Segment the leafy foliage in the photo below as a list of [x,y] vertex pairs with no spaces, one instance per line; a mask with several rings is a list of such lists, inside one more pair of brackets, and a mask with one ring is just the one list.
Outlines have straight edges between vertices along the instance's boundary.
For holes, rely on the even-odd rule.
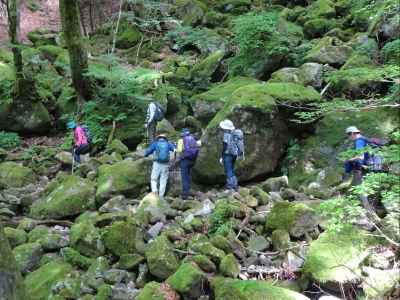
[[230,201],[226,199],[223,199],[218,202],[215,209],[211,215],[211,225],[209,231],[212,234],[221,235],[225,235],[229,233],[232,229],[234,224],[230,218],[240,213],[241,208],[240,207],[240,203]]
[[382,50],[384,55],[385,61],[391,62],[395,64],[399,62],[400,60],[400,39],[396,39],[396,40],[386,43]]
[[0,148],[9,149],[14,148],[20,146],[21,142],[21,140],[18,134],[13,132],[10,132],[0,131]]

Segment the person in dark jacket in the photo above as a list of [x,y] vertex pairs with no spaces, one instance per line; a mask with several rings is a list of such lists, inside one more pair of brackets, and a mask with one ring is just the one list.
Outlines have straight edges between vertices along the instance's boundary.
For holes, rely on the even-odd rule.
[[84,129],[73,121],[69,121],[67,124],[67,128],[73,130],[74,132],[73,158],[75,162],[79,164],[81,162],[80,155],[88,153],[90,149],[90,145]]
[[227,119],[220,122],[219,126],[223,131],[223,148],[220,160],[220,163],[223,164],[226,177],[226,189],[237,190],[238,188],[238,180],[235,174],[234,168],[237,157],[228,151],[228,146],[231,141],[233,132],[235,129],[233,122]]

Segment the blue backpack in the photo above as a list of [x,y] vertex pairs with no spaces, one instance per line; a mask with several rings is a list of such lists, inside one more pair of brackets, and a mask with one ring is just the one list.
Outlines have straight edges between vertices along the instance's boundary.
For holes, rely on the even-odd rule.
[[83,130],[87,140],[90,145],[92,142],[92,135],[90,130],[88,126],[84,124],[80,126]]
[[[367,153],[367,155],[364,155],[365,162],[368,167],[369,170],[374,172],[378,172],[383,170],[384,168],[384,159],[381,155],[372,153]],[[388,141],[384,139],[376,138],[370,138],[363,136],[359,139],[363,139],[366,143],[368,145],[374,148],[379,148],[388,144]]]
[[170,151],[169,142],[166,140],[162,140],[164,139],[157,141],[156,152],[156,161],[162,163],[168,163],[170,160]]

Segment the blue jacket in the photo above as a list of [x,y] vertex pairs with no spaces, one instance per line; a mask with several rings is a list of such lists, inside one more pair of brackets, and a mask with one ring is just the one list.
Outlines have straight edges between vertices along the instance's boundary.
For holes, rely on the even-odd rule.
[[[162,138],[158,140],[153,142],[145,151],[145,152],[144,156],[147,157],[153,153],[157,150],[158,142],[160,140],[167,140]],[[171,143],[167,143],[169,144],[169,151],[171,152],[175,151],[175,145]]]

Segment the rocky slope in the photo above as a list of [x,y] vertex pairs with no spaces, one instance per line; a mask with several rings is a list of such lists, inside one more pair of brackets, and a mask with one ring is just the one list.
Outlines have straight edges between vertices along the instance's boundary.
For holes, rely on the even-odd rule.
[[[25,76],[30,81],[23,106],[13,106],[10,92],[15,77],[10,50],[0,47],[0,130],[20,133],[26,143],[19,147],[0,135],[0,141],[8,150],[0,149],[0,249],[0,294],[9,299],[25,299],[22,282],[31,300],[91,299],[138,300],[195,299],[246,300],[273,299],[333,299],[329,294],[345,299],[395,299],[399,296],[399,246],[398,205],[379,203],[379,213],[373,217],[362,210],[350,227],[338,232],[327,230],[329,221],[319,207],[333,197],[350,195],[349,191],[339,185],[342,173],[340,153],[349,146],[343,133],[347,126],[356,125],[368,136],[389,137],[394,148],[400,141],[394,137],[400,120],[397,102],[391,100],[398,95],[399,26],[397,1],[319,0],[315,1],[179,0],[152,6],[128,6],[116,40],[117,51],[113,57],[104,56],[112,41],[109,24],[104,24],[87,39],[91,55],[89,73],[96,95],[83,106],[81,117],[94,134],[94,152],[71,174],[71,156],[67,151],[72,137],[65,132],[65,119],[75,115],[78,106],[71,83],[68,55],[59,32],[36,30],[27,35],[30,41],[23,50]],[[179,169],[171,168],[168,196],[164,202],[147,192],[151,160],[143,158],[144,137],[143,122],[147,102],[155,98],[167,108],[166,120],[159,124],[158,130],[167,132],[174,140],[182,127],[190,127],[203,143],[194,171],[195,196],[186,202],[179,198],[180,186]],[[242,188],[234,193],[223,190],[223,169],[218,162],[221,144],[217,123],[227,117],[245,132],[247,158],[236,166]],[[345,102],[340,111],[331,110],[308,123],[298,123],[293,119],[316,108]],[[28,135],[66,135],[61,141],[27,140]],[[389,241],[382,241],[382,232],[373,224],[389,224]],[[393,162],[388,168],[388,174],[399,177],[398,166]],[[349,109],[348,103],[368,107],[361,110]],[[389,99],[382,105],[376,105],[376,99]],[[140,20],[133,26],[132,14]],[[344,210],[340,216],[353,213]],[[371,200],[380,202],[378,195]],[[111,142],[106,145],[111,132]]]

